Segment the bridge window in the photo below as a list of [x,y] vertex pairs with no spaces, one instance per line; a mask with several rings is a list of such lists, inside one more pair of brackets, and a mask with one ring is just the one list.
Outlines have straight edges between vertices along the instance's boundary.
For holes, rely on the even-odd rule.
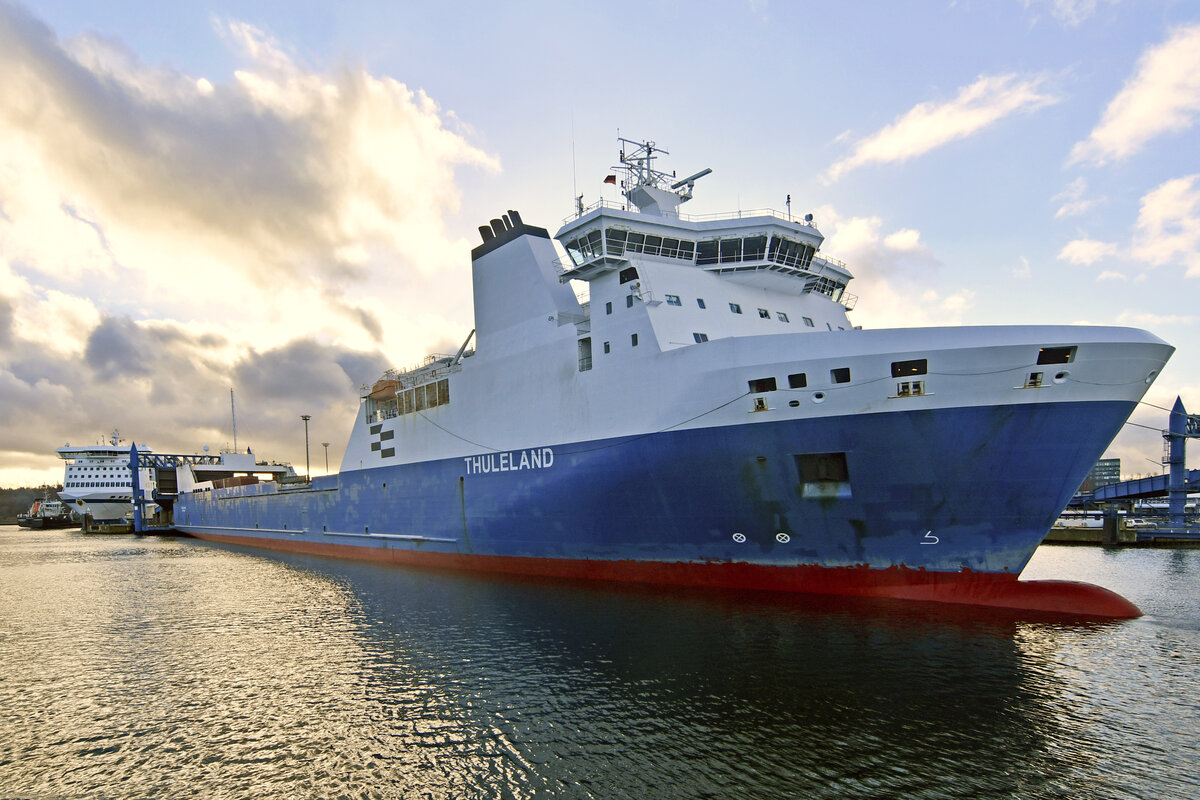
[[582,234],[579,238],[565,242],[565,247],[573,262],[577,266],[602,256],[601,233],[598,229]]
[[802,269],[807,269],[811,264],[812,257],[815,253],[815,248],[811,245],[799,243],[782,237],[774,236],[771,240],[768,256],[768,260],[785,265]]
[[766,319],[770,319],[770,314],[768,310],[763,308],[758,308],[758,313],[760,318]]
[[739,237],[734,239],[724,239],[720,240],[720,262],[724,263],[737,262],[742,260],[742,241]]
[[611,256],[623,256],[626,244],[627,231],[611,228],[607,228],[605,233],[607,253]]
[[715,240],[697,242],[696,251],[696,263],[700,265],[713,264],[718,262],[718,242]]
[[626,247],[627,252],[641,253],[643,249],[645,237],[642,233],[632,231],[628,233]]
[[753,237],[747,237],[743,240],[742,255],[745,260],[758,260],[763,258],[765,253],[767,240],[767,236],[757,236]]
[[742,314],[742,310],[740,304],[731,302],[730,301],[729,306],[732,313],[738,314]]
[[694,332],[693,335],[695,343],[701,343],[709,341],[709,337],[706,333]]
[[779,311],[781,312],[777,312],[777,317],[780,321],[785,323],[789,322],[789,317],[785,312]]

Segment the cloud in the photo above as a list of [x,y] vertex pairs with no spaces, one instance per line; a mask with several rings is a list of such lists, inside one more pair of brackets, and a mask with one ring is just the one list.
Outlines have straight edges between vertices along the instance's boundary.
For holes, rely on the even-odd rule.
[[858,142],[852,155],[833,164],[824,175],[826,182],[833,182],[851,170],[869,164],[897,163],[924,154],[938,147],[979,132],[1009,115],[1020,112],[1027,113],[1057,102],[1058,98],[1041,91],[1042,77],[1020,79],[1014,74],[995,76],[982,76],[974,83],[961,89],[954,100],[942,103],[928,102],[918,104],[888,126]]
[[[906,227],[884,235],[882,218],[876,217],[844,217],[827,204],[813,211],[827,237],[821,251],[848,262],[857,280],[870,287],[870,292],[860,298],[852,314],[854,323],[873,328],[958,324],[974,306],[975,292],[966,288],[947,290],[935,286],[938,273],[942,271],[943,263],[920,239],[919,231]],[[856,284],[851,283],[851,294]]]
[[1139,151],[1150,140],[1165,134],[1182,132],[1194,126],[1200,113],[1200,24],[1174,28],[1166,41],[1147,50],[1140,58],[1135,73],[1108,105],[1099,123],[1084,141],[1079,142],[1072,148],[1068,164],[1101,165],[1126,158]]
[[0,295],[0,351],[2,351],[11,345],[13,339],[13,335],[12,331],[13,327],[14,305],[11,299]]
[[1019,257],[1022,266],[1016,267],[1012,270],[1012,274],[1015,278],[1022,279],[1029,279],[1032,275],[1032,269],[1029,260],[1023,256]]
[[1070,242],[1060,250],[1057,258],[1078,265],[1090,265],[1100,260],[1116,255],[1119,251],[1118,244],[1089,239],[1078,239]]
[[1122,325],[1141,325],[1150,326],[1181,325],[1190,326],[1196,323],[1198,317],[1191,315],[1163,315],[1146,312],[1133,312],[1127,311],[1121,313],[1116,320]]
[[1132,250],[1135,258],[1152,267],[1178,262],[1185,267],[1187,277],[1200,277],[1200,173],[1166,181],[1142,197],[1134,234]]
[[252,25],[231,19],[213,23],[240,67],[230,76],[195,76],[167,66],[149,67],[119,41],[88,35],[61,40],[31,12],[0,0],[0,335],[0,481],[29,473],[62,478],[53,448],[68,439],[87,441],[116,425],[164,452],[187,452],[228,443],[229,386],[237,390],[239,425],[267,457],[297,461],[298,414],[313,413],[313,436],[344,444],[358,403],[357,386],[380,375],[388,362],[417,362],[431,343],[462,339],[470,327],[468,240],[448,233],[445,220],[459,211],[457,170],[495,172],[500,162],[468,141],[469,128],[425,93],[350,64],[317,72],[298,63],[286,46]]
[[[1069,27],[1077,27],[1094,13],[1098,5],[1098,0],[1022,0],[1023,5],[1027,8],[1032,8],[1035,4],[1048,5],[1052,16]],[[1114,4],[1118,0],[1109,0]]]
[[1128,280],[1127,276],[1122,273],[1110,270],[1106,270],[1099,274],[1096,279],[1097,281]]
[[1070,184],[1060,193],[1052,198],[1052,201],[1063,203],[1055,213],[1055,219],[1082,215],[1095,205],[1096,201],[1084,198],[1087,192],[1087,180],[1083,177],[1079,177]]
[[115,427],[160,452],[193,453],[206,444],[215,449],[232,444],[229,387],[235,388],[241,448],[251,444],[261,456],[303,464],[303,436],[299,414],[312,414],[312,435],[343,450],[358,406],[358,387],[379,376],[389,364],[380,352],[363,352],[302,338],[266,350],[246,349],[214,334],[193,332],[173,323],[136,321],[125,317],[106,316],[82,333],[87,343],[85,352],[61,352],[17,335],[0,352],[0,419],[4,435],[0,481],[29,483],[27,478],[8,477],[39,471],[45,481],[61,480],[61,468],[52,450],[66,441],[86,442]]

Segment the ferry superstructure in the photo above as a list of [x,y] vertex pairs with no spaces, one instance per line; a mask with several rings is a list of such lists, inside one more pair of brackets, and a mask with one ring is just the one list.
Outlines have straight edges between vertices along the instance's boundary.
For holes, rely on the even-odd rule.
[[[122,520],[133,511],[133,475],[130,465],[130,452],[132,445],[125,443],[115,428],[107,441],[93,445],[73,446],[68,443],[55,451],[66,462],[63,487],[58,496],[80,515],[89,515],[97,522],[113,522]],[[149,499],[152,484],[150,470],[141,467],[138,481],[143,497]],[[136,444],[138,452],[149,454],[152,450],[143,444]]]
[[[1016,580],[1039,542],[1174,350],[1144,330],[1111,327],[1033,326],[859,330],[848,319],[850,270],[819,251],[824,239],[810,219],[771,212],[688,219],[678,211],[704,172],[679,181],[656,169],[654,144],[626,142],[620,158],[625,203],[581,208],[555,233],[567,256],[561,258],[546,230],[526,224],[514,210],[480,229],[483,241],[472,253],[475,329],[459,351],[405,371],[390,371],[364,393],[339,473],[296,486],[271,483],[181,492],[175,508],[175,528],[203,538],[292,550],[505,573],[891,597],[1122,616],[1138,614],[1130,603],[1097,587]],[[581,302],[571,285],[586,284],[588,300]]]

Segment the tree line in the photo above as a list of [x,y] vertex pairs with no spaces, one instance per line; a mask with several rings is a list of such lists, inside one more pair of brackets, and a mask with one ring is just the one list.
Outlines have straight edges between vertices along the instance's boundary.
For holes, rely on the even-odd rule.
[[0,488],[0,524],[16,524],[18,514],[27,512],[35,501],[43,499],[48,491],[51,499],[57,499],[57,492],[63,489],[62,485],[46,487],[25,487],[9,489]]

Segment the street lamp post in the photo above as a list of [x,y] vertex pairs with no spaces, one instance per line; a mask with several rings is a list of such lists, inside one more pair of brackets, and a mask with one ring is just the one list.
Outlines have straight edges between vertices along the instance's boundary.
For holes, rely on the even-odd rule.
[[309,452],[309,442],[308,423],[312,416],[305,414],[300,416],[304,422],[305,430],[306,452],[306,481],[311,482]]
[[326,474],[330,473],[329,472],[328,453],[329,442],[322,442],[325,452],[325,464]]

